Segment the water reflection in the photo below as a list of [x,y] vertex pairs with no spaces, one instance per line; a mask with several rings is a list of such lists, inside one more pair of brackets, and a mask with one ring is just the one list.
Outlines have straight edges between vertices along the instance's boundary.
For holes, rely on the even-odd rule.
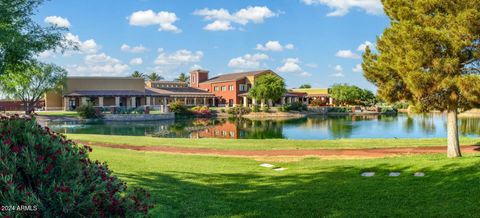
[[[442,114],[432,114],[416,115],[400,114],[396,116],[381,116],[377,115],[361,116],[312,116],[305,118],[285,120],[260,120],[238,119],[181,119],[173,121],[143,122],[114,122],[92,123],[65,122],[61,123],[46,123],[54,130],[65,133],[101,134],[110,135],[131,135],[176,138],[219,138],[252,139],[282,138],[297,139],[326,139],[349,138],[411,138],[446,137],[446,117]],[[480,118],[459,118],[459,129],[462,136],[480,137]]]

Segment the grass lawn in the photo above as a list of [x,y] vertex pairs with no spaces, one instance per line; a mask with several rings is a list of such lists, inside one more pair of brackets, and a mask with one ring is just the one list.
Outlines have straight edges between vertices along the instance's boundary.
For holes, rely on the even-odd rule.
[[[446,145],[446,138],[432,139],[351,139],[329,140],[296,140],[274,139],[244,139],[240,140],[207,138],[201,139],[160,138],[137,136],[120,136],[106,135],[84,134],[66,134],[70,139],[86,141],[87,142],[96,142],[116,144],[125,144],[141,146],[172,146],[179,147],[202,148],[228,149],[243,150],[261,150],[284,149],[333,149],[356,148],[369,148],[392,147],[409,147],[432,146],[439,146]],[[473,145],[480,144],[480,138],[461,138],[462,145]]]
[[[478,202],[480,194],[480,156],[471,155],[457,159],[447,159],[445,154],[359,160],[325,160],[310,158],[298,162],[280,163],[271,163],[288,169],[280,172],[257,166],[262,162],[241,158],[150,153],[99,147],[94,147],[91,158],[107,162],[116,175],[127,181],[130,186],[139,186],[149,189],[153,195],[156,206],[151,212],[152,217],[474,217],[480,214]],[[361,177],[360,172],[373,171],[377,173],[374,177]],[[388,172],[397,171],[403,173],[398,177],[388,177]],[[412,174],[418,171],[425,172],[426,177],[413,177]]]
[[37,114],[46,116],[50,116],[67,117],[77,117],[79,116],[77,112],[75,111],[38,111]]

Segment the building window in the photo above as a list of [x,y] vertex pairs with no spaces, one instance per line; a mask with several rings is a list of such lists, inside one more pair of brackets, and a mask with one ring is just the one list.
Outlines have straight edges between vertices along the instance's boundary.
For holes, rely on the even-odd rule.
[[214,86],[214,91],[219,91],[219,87],[218,86]]
[[222,86],[221,89],[222,91],[226,91],[226,86]]
[[234,91],[234,86],[233,85],[229,85],[229,91]]
[[239,91],[247,91],[247,87],[248,88],[246,84],[240,84],[239,87]]

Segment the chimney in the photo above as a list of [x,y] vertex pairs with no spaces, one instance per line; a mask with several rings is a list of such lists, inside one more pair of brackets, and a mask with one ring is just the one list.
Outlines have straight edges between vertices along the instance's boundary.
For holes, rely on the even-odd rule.
[[199,83],[203,82],[208,80],[208,77],[209,71],[203,70],[194,70],[190,72],[190,86],[195,88],[199,88]]

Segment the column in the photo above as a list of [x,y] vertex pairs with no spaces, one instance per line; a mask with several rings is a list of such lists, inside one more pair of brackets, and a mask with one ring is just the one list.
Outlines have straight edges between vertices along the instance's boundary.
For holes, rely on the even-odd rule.
[[152,97],[148,96],[146,98],[146,104],[147,106],[151,105],[151,98]]
[[268,101],[269,108],[270,107],[274,106],[273,105],[273,102],[270,98]]
[[131,107],[136,107],[136,97],[131,97]]
[[188,105],[187,102],[187,97],[185,97],[184,100],[184,105]]
[[252,98],[252,103],[253,105],[257,105],[257,103],[256,98]]
[[197,98],[195,97],[193,98],[194,104],[195,107],[197,104]]
[[164,97],[163,100],[163,108],[162,112],[166,113],[168,111],[167,102],[167,97]]
[[290,104],[292,103],[291,97],[288,97],[287,99],[287,103]]
[[264,108],[265,102],[265,100],[263,99],[261,99],[261,108]]
[[329,104],[332,105],[333,105],[333,98],[329,97]]
[[104,105],[104,97],[98,97],[99,102],[98,105],[99,107],[103,107]]
[[174,102],[177,102],[177,97],[174,97]]
[[281,97],[281,104],[284,105],[285,105],[286,101],[285,103],[285,97]]
[[155,100],[156,102],[156,97],[152,97],[152,105],[155,106],[156,105]]
[[206,107],[208,104],[207,99],[208,98],[204,97],[204,102],[203,102]]
[[64,111],[70,110],[69,109],[69,98],[65,97],[64,98]]
[[247,96],[243,96],[243,105],[244,107],[248,107],[248,100]]
[[87,103],[87,98],[85,97],[81,97],[81,105],[86,105]]
[[115,106],[119,107],[120,105],[120,97],[116,96],[118,97],[115,97]]

